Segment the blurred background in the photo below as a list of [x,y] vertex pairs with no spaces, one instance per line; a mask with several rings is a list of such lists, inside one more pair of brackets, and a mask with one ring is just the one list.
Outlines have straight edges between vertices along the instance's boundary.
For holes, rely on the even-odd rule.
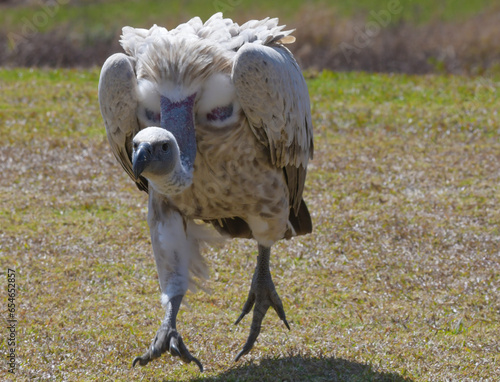
[[100,66],[109,55],[121,50],[118,44],[121,27],[125,25],[148,28],[155,23],[169,29],[197,15],[205,20],[219,10],[240,24],[249,19],[260,19],[268,16],[279,17],[281,23],[296,29],[297,42],[290,47],[304,69],[358,70],[383,72],[483,74],[500,71],[500,5],[498,0],[358,0],[303,1],[293,0],[277,3],[266,0],[202,0],[168,1],[146,0],[0,0],[0,66],[82,67]]

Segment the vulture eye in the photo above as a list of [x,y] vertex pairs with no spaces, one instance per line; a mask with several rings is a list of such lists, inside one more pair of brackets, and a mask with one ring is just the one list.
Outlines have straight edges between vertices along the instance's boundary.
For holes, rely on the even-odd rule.
[[138,143],[134,142],[133,144],[133,148],[135,151],[138,147]]
[[168,143],[164,143],[162,146],[162,150],[164,151],[168,151],[169,149],[169,145]]
[[228,118],[232,116],[233,112],[233,104],[229,104],[229,105],[221,107],[218,107],[212,110],[211,111],[211,112],[207,114],[207,117],[208,121],[223,121]]

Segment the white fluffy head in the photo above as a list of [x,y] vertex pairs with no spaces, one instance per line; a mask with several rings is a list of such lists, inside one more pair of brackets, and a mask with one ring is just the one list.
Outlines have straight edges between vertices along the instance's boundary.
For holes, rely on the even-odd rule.
[[260,20],[251,20],[241,25],[228,18],[223,18],[221,11],[211,16],[204,24],[199,17],[195,17],[171,30],[155,25],[148,30],[140,28],[124,27],[122,31],[121,45],[128,54],[135,57],[143,52],[144,46],[146,41],[152,39],[158,39],[165,35],[174,36],[191,36],[217,43],[227,51],[236,51],[246,43],[269,44],[273,42],[288,43],[292,43],[295,39],[291,36],[292,30],[283,31],[284,25],[278,25],[278,18],[267,18]]

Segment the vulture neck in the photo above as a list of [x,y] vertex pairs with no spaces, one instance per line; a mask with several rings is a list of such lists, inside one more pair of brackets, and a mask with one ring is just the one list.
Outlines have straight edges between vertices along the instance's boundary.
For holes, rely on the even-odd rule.
[[179,147],[181,164],[185,168],[186,172],[192,173],[196,154],[196,141],[194,121],[194,114],[193,110],[196,93],[186,98],[179,101],[171,101],[168,97],[161,96],[161,127],[172,133],[176,140]]

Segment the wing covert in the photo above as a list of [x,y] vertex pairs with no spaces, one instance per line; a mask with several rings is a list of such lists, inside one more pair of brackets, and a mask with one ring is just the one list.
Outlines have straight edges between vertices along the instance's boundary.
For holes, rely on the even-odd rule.
[[284,169],[288,184],[291,204],[297,214],[301,202],[308,161],[313,155],[313,138],[309,96],[305,80],[299,67],[289,50],[280,44],[264,45],[248,43],[242,46],[236,54],[232,71],[232,78],[240,104],[250,123],[251,128],[261,143],[268,147],[271,160],[277,167]]
[[105,124],[108,140],[114,155],[123,168],[131,178],[135,181],[138,188],[147,192],[148,188],[148,184],[147,180],[141,177],[137,181],[133,174],[131,161],[132,139],[140,129],[137,119],[138,96],[137,95],[137,82],[134,70],[134,59],[122,53],[116,53],[108,58],[104,64],[101,72],[98,89],[100,108]]

